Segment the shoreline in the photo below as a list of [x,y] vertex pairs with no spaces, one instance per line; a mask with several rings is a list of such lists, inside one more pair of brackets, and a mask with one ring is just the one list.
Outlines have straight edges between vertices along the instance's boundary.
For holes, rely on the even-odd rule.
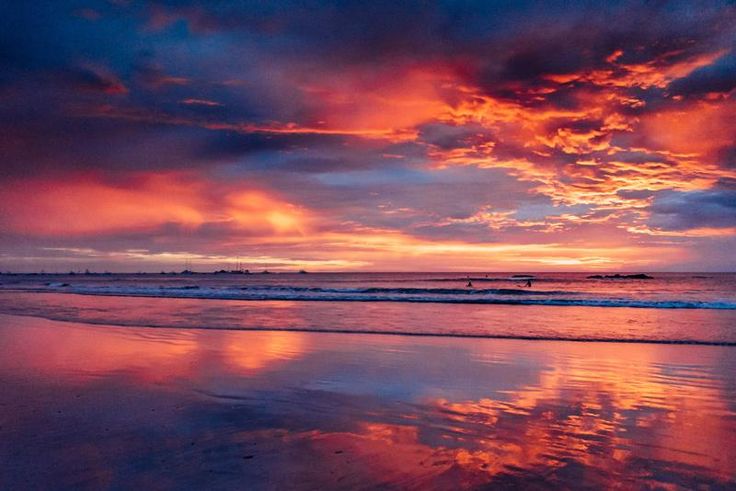
[[258,300],[239,301],[214,299],[137,296],[83,295],[71,293],[41,292],[17,292],[0,290],[0,313],[36,316],[54,320],[84,322],[97,325],[144,326],[160,328],[216,329],[229,330],[367,333],[415,336],[515,339],[613,343],[617,342],[697,345],[736,345],[736,333],[731,327],[736,324],[736,310],[603,308],[584,306],[561,307],[540,305],[489,305],[438,303],[417,304],[401,302],[369,302]]
[[[479,334],[444,333],[408,332],[398,332],[374,330],[362,330],[358,329],[350,330],[310,328],[289,328],[229,327],[195,327],[143,324],[120,324],[49,317],[30,314],[9,314],[0,312],[0,321],[5,317],[27,317],[59,322],[77,324],[85,324],[91,327],[105,327],[115,329],[125,328],[198,330],[236,332],[282,332],[305,333],[325,333],[387,336],[472,339],[509,340],[551,342],[593,343],[616,344],[650,344],[694,346],[713,346],[736,347],[736,342],[726,341],[675,340],[637,339],[597,338],[577,338],[534,336]],[[169,298],[167,297],[144,297],[148,298]]]
[[[597,300],[593,299],[573,300],[556,300],[510,299],[506,300],[498,299],[427,299],[419,297],[413,298],[396,298],[376,296],[360,298],[330,297],[307,297],[294,295],[251,297],[223,296],[198,296],[190,294],[175,295],[170,293],[166,295],[125,293],[109,292],[69,291],[50,289],[16,288],[1,288],[0,292],[44,293],[106,297],[171,299],[210,300],[254,302],[273,301],[374,303],[442,304],[469,305],[502,305],[556,307],[583,307],[608,309],[615,308],[681,310],[701,310],[736,311],[736,304],[725,302],[675,301],[664,301],[657,305],[651,301],[636,301],[626,300],[616,303],[607,299]],[[477,293],[472,290],[468,293]]]

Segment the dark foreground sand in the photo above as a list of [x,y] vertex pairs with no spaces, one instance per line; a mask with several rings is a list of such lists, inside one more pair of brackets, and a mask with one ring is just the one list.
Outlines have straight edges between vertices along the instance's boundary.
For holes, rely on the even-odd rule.
[[364,489],[454,489],[501,486],[527,488],[693,487],[732,488],[736,485],[736,347],[432,338],[357,334],[290,332],[249,332],[92,326],[26,317],[0,316],[0,489]]

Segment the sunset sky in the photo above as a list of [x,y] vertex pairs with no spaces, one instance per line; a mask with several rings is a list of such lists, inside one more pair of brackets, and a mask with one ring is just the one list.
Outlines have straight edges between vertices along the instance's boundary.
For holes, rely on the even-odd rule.
[[319,1],[43,0],[3,2],[0,8],[0,271],[76,270],[151,271],[182,269],[187,259],[200,272],[232,267],[237,259],[250,269],[330,271],[521,271],[526,270],[735,271],[736,265],[736,5],[732,2],[669,2]]

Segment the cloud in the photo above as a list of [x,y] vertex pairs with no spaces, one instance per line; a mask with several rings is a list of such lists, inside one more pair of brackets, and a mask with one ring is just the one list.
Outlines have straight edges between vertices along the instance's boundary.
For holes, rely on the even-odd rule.
[[63,183],[57,180],[32,179],[18,180],[0,190],[0,201],[7,212],[0,220],[7,233],[35,236],[80,236],[137,233],[154,231],[161,227],[173,225],[184,230],[211,229],[236,230],[239,235],[277,236],[284,234],[301,234],[307,225],[307,219],[302,210],[261,190],[236,188],[210,183],[184,175],[171,174],[144,174],[128,178],[126,182],[107,182],[92,175],[77,175]]
[[218,107],[222,107],[223,104],[213,101],[205,99],[188,98],[180,101],[180,103],[185,105],[192,106]]
[[729,234],[736,234],[736,190],[722,189],[684,193],[665,193],[654,199],[651,209],[650,225],[660,230],[678,231],[707,228],[714,229],[731,229]]
[[[316,248],[362,263],[401,265],[400,254],[413,254],[411,244],[440,256],[434,245],[446,243],[459,255],[460,243],[552,247],[559,251],[585,237],[595,254],[571,247],[566,254],[615,260],[602,249],[636,243],[642,256],[661,246],[661,234],[689,232],[691,241],[717,239],[729,226],[730,207],[704,199],[712,193],[724,196],[726,183],[735,180],[733,66],[736,8],[729,2],[646,4],[625,1],[580,5],[527,2],[366,2],[348,1],[218,2],[202,0],[158,0],[150,3],[54,2],[4,4],[0,17],[0,153],[0,193],[14,216],[2,218],[13,234],[1,240],[19,256],[22,234],[73,248],[76,235],[110,250],[142,247],[153,254],[185,251],[219,258],[244,244],[272,257],[323,260],[304,252]],[[377,249],[371,254],[344,237],[351,233]],[[404,241],[384,248],[370,234]],[[23,190],[44,189],[22,207]],[[559,253],[552,264],[583,264]],[[693,233],[697,218],[687,205],[703,214],[703,227]],[[92,202],[107,202],[107,211],[93,209]],[[668,257],[682,258],[679,242]]]
[[702,67],[694,71],[686,77],[676,80],[669,86],[669,90],[672,94],[693,97],[698,97],[712,94],[721,95],[725,95],[732,91],[736,86],[736,53],[732,52],[727,56],[724,56],[714,63]]
[[128,88],[114,75],[103,68],[90,66],[81,68],[72,73],[71,77],[74,83],[82,90],[97,91],[110,95],[120,95],[129,93]]

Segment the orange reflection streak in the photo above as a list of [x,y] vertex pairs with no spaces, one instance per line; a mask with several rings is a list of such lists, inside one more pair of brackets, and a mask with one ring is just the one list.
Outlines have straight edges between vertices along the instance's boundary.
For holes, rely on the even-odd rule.
[[[304,332],[274,331],[245,333],[192,330],[123,329],[112,327],[99,328],[66,326],[63,330],[55,329],[48,321],[34,318],[24,318],[23,327],[2,339],[8,354],[12,348],[12,355],[5,356],[0,362],[3,370],[13,371],[21,367],[43,377],[73,379],[77,382],[94,381],[98,377],[126,373],[138,381],[149,383],[188,377],[198,378],[198,364],[207,363],[212,354],[211,349],[216,348],[216,362],[226,365],[231,373],[249,376],[298,358],[308,349],[309,342]],[[38,339],[44,339],[44,350],[39,350]]]
[[[657,347],[638,345],[619,346],[626,352],[624,364],[612,346],[593,344],[585,347],[587,354],[586,361],[572,359],[542,373],[540,381],[533,386],[508,391],[508,403],[489,400],[459,402],[437,401],[438,408],[451,413],[453,420],[460,424],[475,424],[479,422],[488,427],[491,449],[460,453],[456,458],[459,463],[474,465],[485,461],[490,472],[505,466],[529,467],[541,463],[549,466],[549,457],[558,449],[594,466],[596,457],[590,449],[600,443],[597,438],[585,438],[585,434],[606,437],[611,448],[629,446],[629,438],[642,438],[615,430],[624,423],[634,432],[656,424],[660,429],[641,451],[651,453],[650,457],[695,466],[715,468],[722,479],[731,479],[732,465],[736,460],[736,451],[722,441],[736,429],[728,419],[712,416],[731,412],[721,397],[720,388],[705,380],[694,379],[693,384],[671,384],[669,378],[657,368]],[[524,435],[523,445],[510,452],[499,452],[493,441],[493,432],[511,432]],[[556,401],[572,398],[579,410],[570,415],[556,415]],[[508,427],[503,416],[508,413],[529,416],[524,428]],[[723,448],[725,453],[714,454],[714,448]],[[708,401],[706,407],[699,407],[699,401]],[[643,408],[647,408],[640,417],[637,412]]]
[[[659,346],[591,344],[583,347],[559,346],[565,353],[552,368],[542,371],[538,383],[505,391],[502,398],[485,398],[475,401],[450,401],[443,399],[429,401],[432,412],[402,415],[403,423],[361,422],[353,434],[321,432],[301,436],[315,442],[329,460],[332,448],[347,449],[350,455],[370,462],[372,478],[389,482],[413,482],[417,488],[441,486],[445,477],[458,488],[492,481],[494,477],[516,473],[533,475],[539,470],[549,477],[574,461],[597,471],[585,476],[601,487],[608,487],[622,478],[661,484],[660,475],[636,474],[638,462],[643,459],[664,463],[685,475],[692,473],[727,482],[732,479],[736,453],[729,442],[736,429],[733,419],[721,416],[733,413],[723,400],[722,388],[704,373],[701,378],[691,371],[689,383],[676,382],[658,363],[672,355],[659,355]],[[698,358],[696,354],[682,361],[684,370]],[[584,351],[585,356],[569,355]],[[619,357],[618,349],[627,351]]]
[[245,340],[238,336],[230,336],[230,340],[223,349],[223,356],[227,364],[236,372],[242,374],[253,374],[299,357],[304,352],[308,342],[307,335],[303,333],[286,331],[280,332],[271,331],[261,333],[253,339],[249,338]]
[[[46,320],[30,318],[23,320],[23,326],[10,332],[6,329],[3,344],[7,347],[12,346],[12,354],[1,358],[0,363],[4,370],[30,369],[39,376],[69,378],[81,383],[87,381],[94,382],[97,377],[124,371],[140,381],[152,382],[170,379],[171,377],[190,373],[194,369],[188,362],[197,352],[196,333],[182,333],[173,339],[140,336],[135,334],[131,335],[124,330],[112,328],[98,328],[91,337],[88,328],[74,328],[56,329]],[[43,339],[44,348],[39,350],[39,339]]]

